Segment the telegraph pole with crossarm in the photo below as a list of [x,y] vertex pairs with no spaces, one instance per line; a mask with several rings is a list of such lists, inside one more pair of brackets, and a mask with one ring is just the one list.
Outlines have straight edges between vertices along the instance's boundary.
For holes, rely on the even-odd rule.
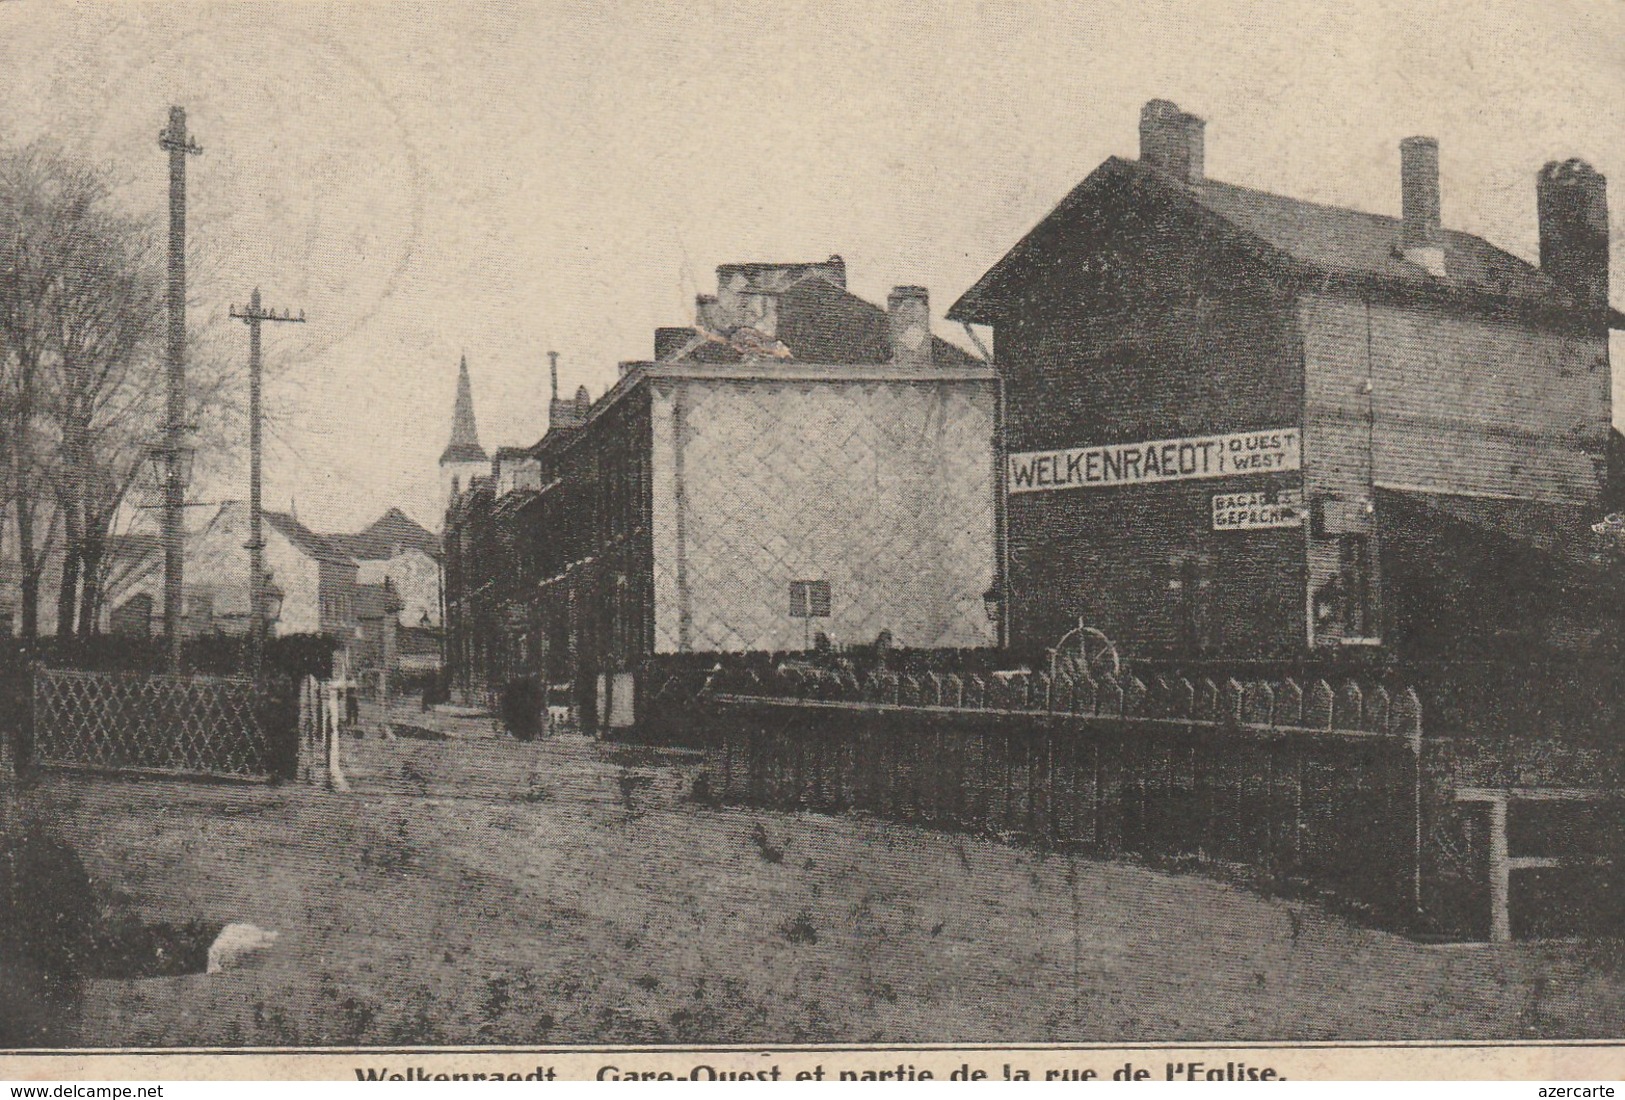
[[242,320],[248,325],[250,338],[250,537],[245,546],[250,552],[250,642],[251,668],[257,678],[262,668],[266,626],[264,548],[262,525],[262,422],[261,403],[262,381],[261,352],[261,322],[305,323],[303,310],[295,317],[286,309],[280,314],[262,308],[260,292],[257,287],[252,293],[248,307],[240,312],[234,305],[229,312],[230,317]]
[[164,626],[168,663],[171,673],[178,674],[181,668],[184,537],[183,521],[186,489],[183,459],[186,427],[185,387],[186,293],[185,244],[186,222],[186,157],[203,152],[187,135],[185,108],[171,107],[168,127],[159,133],[159,146],[169,154],[169,213],[167,385],[167,411],[163,451],[164,459]]

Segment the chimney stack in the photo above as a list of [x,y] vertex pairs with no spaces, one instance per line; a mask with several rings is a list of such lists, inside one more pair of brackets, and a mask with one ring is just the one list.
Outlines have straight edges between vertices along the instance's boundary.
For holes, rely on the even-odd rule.
[[578,422],[575,404],[567,400],[561,400],[559,396],[557,363],[558,357],[557,352],[549,352],[552,389],[552,395],[550,405],[548,431],[575,426]]
[[887,299],[888,341],[892,364],[901,366],[928,367],[932,366],[932,357],[928,290],[918,286],[895,286]]
[[1547,162],[1536,179],[1541,269],[1587,306],[1605,308],[1609,300],[1609,270],[1610,246],[1605,177],[1582,159]]
[[1158,99],[1147,102],[1142,109],[1140,121],[1140,161],[1182,184],[1194,186],[1202,184],[1205,176],[1205,121],[1183,111],[1171,101]]
[[673,360],[695,341],[695,332],[694,328],[674,327],[659,327],[655,329],[654,348],[654,359],[661,362]]
[[718,296],[707,294],[697,294],[695,301],[695,327],[710,332],[720,331],[724,326],[719,322]]
[[751,286],[739,294],[740,323],[754,329],[769,339],[777,338],[779,295],[778,290]]
[[1406,259],[1422,267],[1435,277],[1444,277],[1445,261],[1441,229],[1438,141],[1430,137],[1414,136],[1401,140],[1402,230],[1401,248]]

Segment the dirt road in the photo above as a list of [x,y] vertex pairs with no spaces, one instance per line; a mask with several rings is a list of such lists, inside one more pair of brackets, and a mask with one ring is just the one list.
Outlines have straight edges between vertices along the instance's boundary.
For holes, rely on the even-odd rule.
[[1206,879],[1057,855],[871,820],[708,808],[686,799],[698,758],[561,737],[526,745],[496,735],[486,720],[401,713],[402,720],[433,728],[433,736],[351,740],[344,745],[352,792],[50,777],[32,799],[76,844],[110,910],[133,909],[149,921],[247,921],[282,933],[275,949],[248,968],[223,974],[91,983],[79,1040],[93,1046],[645,1042],[1017,1042],[1616,1037],[1625,1023],[1625,971],[1618,943],[1434,947],[1354,926],[1302,902],[1270,900]]

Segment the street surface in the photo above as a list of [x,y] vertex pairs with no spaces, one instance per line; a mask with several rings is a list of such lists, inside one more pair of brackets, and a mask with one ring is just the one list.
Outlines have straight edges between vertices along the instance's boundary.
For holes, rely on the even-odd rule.
[[243,969],[217,974],[90,983],[77,1040],[92,1046],[867,1042],[1025,1042],[1616,1037],[1625,1023],[1625,956],[1618,942],[1431,946],[1355,926],[1301,901],[1266,899],[1209,879],[1020,849],[1009,844],[857,818],[709,808],[686,797],[703,759],[692,753],[617,746],[565,735],[526,745],[497,734],[489,719],[398,709],[406,737],[344,740],[351,792],[51,775],[31,798],[76,844],[109,913],[134,913],[145,921],[244,921],[281,933],[275,947]]

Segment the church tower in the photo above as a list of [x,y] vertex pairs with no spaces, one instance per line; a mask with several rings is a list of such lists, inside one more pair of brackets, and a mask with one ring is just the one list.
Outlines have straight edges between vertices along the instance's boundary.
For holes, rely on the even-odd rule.
[[469,373],[465,354],[460,364],[450,440],[439,460],[442,503],[447,506],[457,494],[467,489],[474,476],[489,476],[491,461],[478,440]]

